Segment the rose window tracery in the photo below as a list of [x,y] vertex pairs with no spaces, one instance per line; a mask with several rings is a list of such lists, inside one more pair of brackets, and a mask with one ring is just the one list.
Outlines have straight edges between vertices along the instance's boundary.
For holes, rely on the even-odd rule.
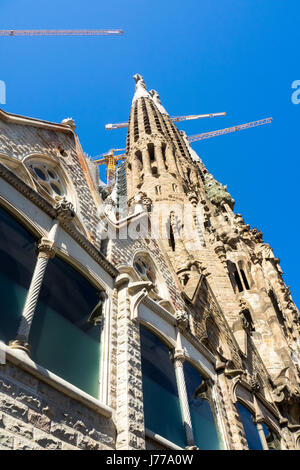
[[66,193],[65,188],[56,170],[44,163],[38,162],[33,162],[28,164],[28,167],[32,175],[35,180],[49,195],[55,199],[59,199],[63,197]]
[[151,281],[155,286],[156,282],[156,277],[154,269],[141,257],[137,257],[134,262],[134,266],[141,278],[146,281]]

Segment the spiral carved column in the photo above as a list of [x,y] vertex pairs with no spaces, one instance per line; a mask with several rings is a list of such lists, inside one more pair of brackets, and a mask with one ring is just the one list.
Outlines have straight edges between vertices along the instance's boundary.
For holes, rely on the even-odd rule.
[[71,202],[66,199],[65,197],[58,201],[55,206],[56,214],[56,219],[53,224],[48,236],[49,238],[42,237],[37,246],[38,252],[37,260],[26,299],[16,339],[9,342],[10,348],[22,350],[29,354],[30,353],[30,349],[28,341],[31,327],[37,304],[39,295],[48,261],[55,256],[56,250],[55,240],[57,231],[59,224],[67,223],[69,221],[75,216],[74,208]]
[[184,425],[185,432],[186,434],[187,446],[190,447],[195,445],[194,439],[191,419],[186,388],[184,375],[183,364],[185,359],[184,352],[180,350],[176,350],[174,356],[174,363],[176,379],[179,397],[180,403],[181,412]]
[[29,347],[28,340],[33,319],[39,295],[48,261],[55,256],[55,243],[51,240],[44,238],[42,238],[38,245],[38,256],[31,282],[22,314],[20,323],[16,339],[10,342],[10,346],[15,349],[21,349],[29,353]]

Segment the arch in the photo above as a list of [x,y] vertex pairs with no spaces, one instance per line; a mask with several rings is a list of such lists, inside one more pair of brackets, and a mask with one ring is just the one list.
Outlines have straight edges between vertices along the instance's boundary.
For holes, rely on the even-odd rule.
[[239,414],[241,421],[243,425],[245,435],[248,445],[249,450],[263,450],[263,446],[260,438],[258,430],[255,423],[255,414],[250,410],[248,406],[244,404],[239,400],[236,403],[237,410]]
[[[72,221],[79,231],[89,238],[88,233],[83,220],[79,209],[80,205],[77,193],[74,187],[73,183],[63,167],[59,159],[40,153],[29,153],[23,160],[23,164],[34,181],[34,189],[53,205],[56,201],[61,200],[63,196],[72,203],[75,211],[75,216]],[[44,182],[39,180],[32,167],[35,163],[42,166],[49,167],[49,172],[56,173],[57,178],[48,181],[46,186]],[[52,188],[52,192],[47,190],[47,186],[51,185],[51,181],[54,186],[56,186],[56,191]],[[57,193],[61,192],[61,194]]]
[[[34,179],[36,187],[42,194],[44,197],[52,202],[59,199],[63,196],[66,196],[76,207],[76,201],[75,192],[70,180],[62,166],[58,160],[40,153],[29,153],[22,161]],[[54,186],[57,189],[53,189]]]
[[[144,250],[136,250],[133,255],[132,260],[132,265],[139,277],[146,281],[152,281],[155,287],[149,293],[150,297],[157,299],[157,296],[169,301],[169,293],[162,275],[161,272],[153,258],[149,253]],[[137,260],[141,261],[141,271],[140,272],[137,266],[135,266]],[[154,276],[152,280],[150,276]],[[142,263],[144,261],[144,266]]]
[[4,199],[0,196],[0,208],[2,208],[21,225],[37,240],[41,237],[46,235],[46,232],[41,229],[36,223],[25,214],[21,212],[10,203]]
[[[255,435],[256,443],[258,435],[260,441],[258,445],[265,448],[267,443],[269,449],[280,449],[280,441],[279,436],[280,432],[280,428],[275,425],[275,414],[274,416],[275,409],[272,410],[266,407],[267,403],[262,401],[252,394],[249,385],[236,383],[234,389],[234,393],[235,403],[239,412],[240,418],[244,425],[243,418],[246,416],[241,416],[241,405],[248,410],[248,411],[252,416],[252,425],[249,421],[249,415],[248,418],[248,425],[252,426],[252,429]],[[264,440],[259,434],[259,432],[263,432],[265,437]],[[261,384],[262,380],[259,374],[257,378]],[[246,435],[247,442],[250,435]],[[261,430],[259,431],[259,425],[261,425]],[[254,443],[250,442],[250,446]],[[259,418],[258,422],[255,420]],[[256,429],[253,429],[255,425]],[[244,434],[247,434],[246,430]]]
[[145,328],[149,330],[150,331],[162,341],[165,345],[167,347],[171,350],[175,349],[176,345],[176,341],[171,338],[165,333],[159,329],[154,325],[146,320],[140,319],[139,323]]

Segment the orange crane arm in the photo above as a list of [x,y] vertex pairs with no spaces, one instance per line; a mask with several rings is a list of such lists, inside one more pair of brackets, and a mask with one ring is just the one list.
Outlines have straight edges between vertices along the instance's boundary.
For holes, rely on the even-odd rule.
[[251,122],[244,124],[228,128],[223,129],[195,135],[191,136],[187,138],[189,142],[193,142],[202,140],[214,137],[219,135],[223,135],[229,133],[250,128],[270,123],[272,122],[272,118],[267,118],[262,120]]
[[[227,114],[224,112],[220,113],[213,113],[209,114],[195,115],[179,116],[171,117],[172,122],[179,122],[187,120],[192,120],[197,119],[215,117],[220,116],[224,116]],[[106,124],[105,126],[106,130],[110,130],[115,129],[124,128],[128,127],[128,122],[121,122],[123,123],[110,124]]]
[[84,36],[115,35],[119,35],[125,33],[120,28],[116,30],[0,30],[0,36]]
[[[97,165],[108,164],[108,157],[103,158],[98,160],[93,160],[93,163],[96,163]],[[114,158],[115,163],[121,160],[127,159],[126,158],[126,154],[122,155],[120,155]]]

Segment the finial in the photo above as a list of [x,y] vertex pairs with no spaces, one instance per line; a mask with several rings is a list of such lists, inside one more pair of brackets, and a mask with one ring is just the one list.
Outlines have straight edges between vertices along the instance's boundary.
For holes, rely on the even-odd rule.
[[140,84],[138,85],[144,86],[142,87],[146,89],[146,84],[145,84],[143,76],[142,76],[139,74],[135,74],[133,77],[137,86],[138,82]]
[[150,90],[150,92],[149,93],[153,100],[153,101],[160,112],[161,114],[165,114],[168,115],[168,114],[164,107],[162,106],[159,94],[158,93],[156,90]]
[[149,98],[151,98],[150,94],[147,91],[145,82],[143,77],[139,74],[135,74],[133,77],[135,81],[136,85],[135,86],[135,92],[132,103],[136,100],[142,97]]
[[69,127],[73,130],[75,131],[76,127],[75,122],[72,118],[67,118],[63,120],[62,119],[61,124],[62,124]]

